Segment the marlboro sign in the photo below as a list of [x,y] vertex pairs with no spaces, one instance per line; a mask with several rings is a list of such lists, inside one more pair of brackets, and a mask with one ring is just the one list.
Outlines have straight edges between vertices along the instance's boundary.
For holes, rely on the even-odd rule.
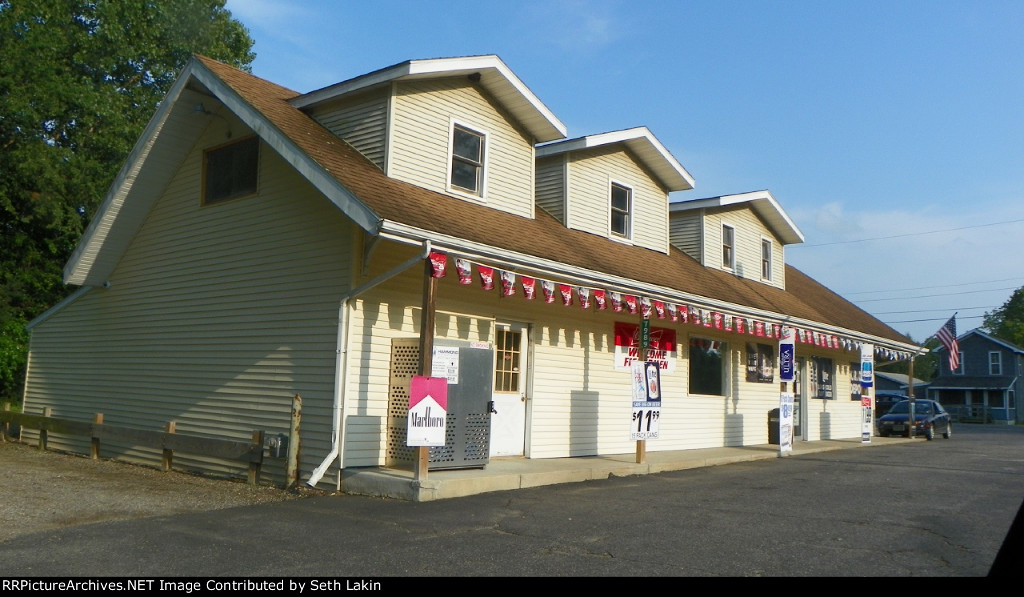
[[443,377],[434,377],[414,376],[411,381],[410,388],[410,399],[408,415],[407,440],[406,445],[411,447],[416,446],[425,446],[432,447],[445,445],[445,436],[447,412],[447,379]]

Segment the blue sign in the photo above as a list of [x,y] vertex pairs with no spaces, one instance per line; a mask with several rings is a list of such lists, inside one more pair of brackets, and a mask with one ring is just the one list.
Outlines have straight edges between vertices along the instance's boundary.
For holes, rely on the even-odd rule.
[[780,372],[780,381],[788,382],[794,380],[795,374],[795,345],[791,343],[779,343]]

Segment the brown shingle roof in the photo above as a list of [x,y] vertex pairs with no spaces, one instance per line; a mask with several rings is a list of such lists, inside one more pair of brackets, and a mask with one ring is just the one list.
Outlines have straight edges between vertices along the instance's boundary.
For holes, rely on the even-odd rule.
[[381,170],[302,111],[291,106],[287,100],[300,94],[208,58],[197,56],[201,62],[382,219],[433,232],[452,235],[477,243],[678,291],[740,306],[860,332],[909,345],[909,339],[791,266],[786,265],[786,291],[701,266],[696,260],[673,247],[668,254],[615,242],[599,236],[567,228],[540,209],[534,219],[517,216],[389,178]]

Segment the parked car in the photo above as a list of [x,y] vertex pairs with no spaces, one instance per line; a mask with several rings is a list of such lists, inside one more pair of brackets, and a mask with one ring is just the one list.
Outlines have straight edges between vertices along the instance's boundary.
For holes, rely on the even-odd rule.
[[874,411],[876,420],[878,419],[889,411],[892,406],[901,401],[910,399],[907,395],[901,393],[891,392],[880,392],[875,394],[875,407]]
[[[924,436],[929,440],[934,439],[936,433],[942,433],[944,438],[949,439],[952,432],[951,416],[940,403],[932,400],[916,399],[913,403],[914,408],[915,434]],[[883,437],[891,435],[903,435],[907,433],[911,402],[907,399],[894,404],[885,415],[877,420],[878,434]]]

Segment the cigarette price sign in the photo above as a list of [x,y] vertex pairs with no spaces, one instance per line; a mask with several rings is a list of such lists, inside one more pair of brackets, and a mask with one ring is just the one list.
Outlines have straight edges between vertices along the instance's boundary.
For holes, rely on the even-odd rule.
[[660,365],[655,361],[640,362],[636,361],[631,366],[633,402],[630,440],[638,440],[657,439],[659,434],[659,425],[661,402]]

